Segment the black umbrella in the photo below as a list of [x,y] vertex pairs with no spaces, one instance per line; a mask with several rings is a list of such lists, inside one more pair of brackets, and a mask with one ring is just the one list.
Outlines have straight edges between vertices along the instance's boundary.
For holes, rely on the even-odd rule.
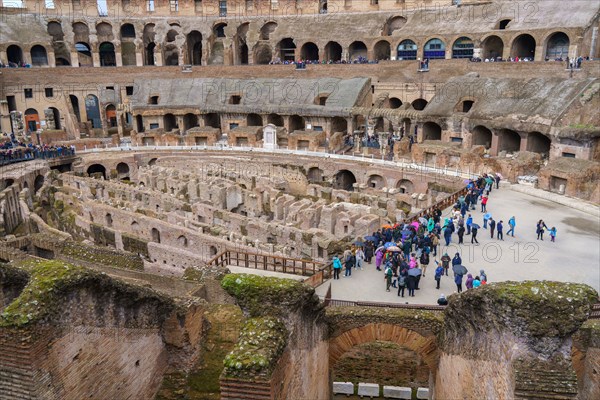
[[480,229],[480,225],[476,224],[472,224],[471,227],[473,229]]
[[457,264],[453,266],[453,272],[457,275],[464,275],[468,273],[468,271],[466,267],[462,265],[458,264]]
[[411,276],[420,276],[422,274],[422,270],[419,268],[413,268],[408,270],[408,275]]

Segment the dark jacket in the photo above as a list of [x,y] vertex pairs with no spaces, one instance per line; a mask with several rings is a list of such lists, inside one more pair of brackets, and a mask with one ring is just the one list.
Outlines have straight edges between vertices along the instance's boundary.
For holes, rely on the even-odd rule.
[[349,256],[345,261],[345,267],[348,269],[352,268],[355,264],[355,257],[353,256]]
[[460,275],[458,273],[455,277],[455,284],[458,284],[456,285],[462,284],[462,281],[463,275]]

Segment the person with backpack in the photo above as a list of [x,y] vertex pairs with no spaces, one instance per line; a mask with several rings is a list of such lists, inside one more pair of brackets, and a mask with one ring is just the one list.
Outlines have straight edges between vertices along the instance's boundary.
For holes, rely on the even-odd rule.
[[442,268],[443,267],[445,271],[445,275],[448,276],[449,264],[450,266],[451,259],[447,253],[443,253],[445,254],[441,257],[442,264]]
[[423,251],[420,258],[420,262],[422,271],[422,276],[425,277],[426,270],[428,265],[430,261],[430,259],[429,255],[427,251]]
[[494,238],[494,234],[496,226],[496,221],[491,217],[489,221],[489,224],[491,236],[492,240]]
[[392,285],[393,269],[391,268],[391,264],[387,264],[386,266],[385,273],[386,287],[386,291],[389,292],[390,290],[390,286]]
[[435,271],[435,275],[434,277],[437,283],[436,289],[440,289],[440,282],[441,278],[444,273],[444,269],[442,265],[441,266],[437,260],[435,261],[437,266],[437,267]]
[[404,295],[406,284],[406,278],[404,274],[402,272],[398,277],[398,296],[404,297]]
[[351,253],[347,255],[345,261],[345,269],[346,267],[345,273],[345,277],[351,277],[351,270],[352,268],[355,264],[355,258]]
[[515,218],[513,215],[509,220],[508,224],[509,224],[510,229],[506,232],[508,237],[509,234],[510,235],[513,237],[514,237],[514,231],[516,224]]
[[337,255],[333,257],[333,279],[340,279],[339,276],[342,268],[342,264],[338,256]]

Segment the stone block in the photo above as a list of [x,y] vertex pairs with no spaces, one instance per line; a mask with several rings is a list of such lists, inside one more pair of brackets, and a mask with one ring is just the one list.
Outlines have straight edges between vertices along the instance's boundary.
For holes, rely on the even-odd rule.
[[362,397],[367,396],[372,398],[373,397],[379,397],[379,386],[378,384],[368,383],[359,383],[358,386],[358,395]]
[[354,393],[354,387],[353,383],[349,382],[333,382],[333,393],[336,394],[340,394],[353,395]]
[[429,389],[427,388],[418,388],[417,391],[417,399],[429,399]]
[[387,386],[383,386],[383,394],[384,398],[401,399],[412,399],[412,389],[408,387]]

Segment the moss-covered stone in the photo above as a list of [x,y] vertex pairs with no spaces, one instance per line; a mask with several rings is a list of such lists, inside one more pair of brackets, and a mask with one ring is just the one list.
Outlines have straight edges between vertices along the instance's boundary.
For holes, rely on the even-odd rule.
[[145,300],[154,302],[158,307],[157,311],[161,318],[165,317],[177,307],[173,301],[149,289],[132,286],[111,278],[104,274],[68,263],[56,260],[27,259],[16,266],[29,275],[28,282],[18,297],[11,302],[0,315],[0,327],[23,327],[36,322],[48,321],[53,317],[58,317],[63,311],[60,306],[68,296],[71,291],[92,287],[101,294],[113,289],[120,294],[119,299],[125,304],[133,306]]
[[61,253],[72,260],[79,260],[92,263],[105,265],[118,268],[142,271],[144,267],[143,260],[136,254],[128,253],[109,248],[103,248],[96,246],[91,246],[80,243],[67,241],[62,244]]
[[314,302],[313,296],[315,296],[313,288],[299,281],[279,278],[245,274],[228,274],[222,279],[221,284],[224,289],[231,295],[236,298],[241,307],[253,317],[269,315],[284,317],[303,306]]
[[247,320],[241,332],[239,340],[235,347],[225,358],[223,375],[227,377],[246,379],[253,379],[260,378],[269,379],[278,361],[286,346],[288,334],[284,324],[278,319],[271,317],[260,317]]
[[49,305],[54,297],[53,293],[66,284],[79,281],[90,272],[86,269],[62,262],[53,260],[46,260],[42,261],[34,260],[29,260],[21,265],[23,270],[30,275],[28,283],[19,297],[6,307],[4,311],[0,316],[0,327],[16,326],[17,327],[25,325],[45,315],[51,307]]
[[561,347],[563,339],[576,332],[587,318],[593,305],[598,300],[598,293],[587,285],[561,282],[537,281],[513,282],[512,281],[485,285],[475,290],[470,290],[459,295],[449,296],[449,305],[445,311],[446,317],[445,344],[451,348],[456,338],[468,336],[475,340],[478,332],[489,334],[491,332],[511,333],[515,336],[526,341],[533,350],[549,357]]

